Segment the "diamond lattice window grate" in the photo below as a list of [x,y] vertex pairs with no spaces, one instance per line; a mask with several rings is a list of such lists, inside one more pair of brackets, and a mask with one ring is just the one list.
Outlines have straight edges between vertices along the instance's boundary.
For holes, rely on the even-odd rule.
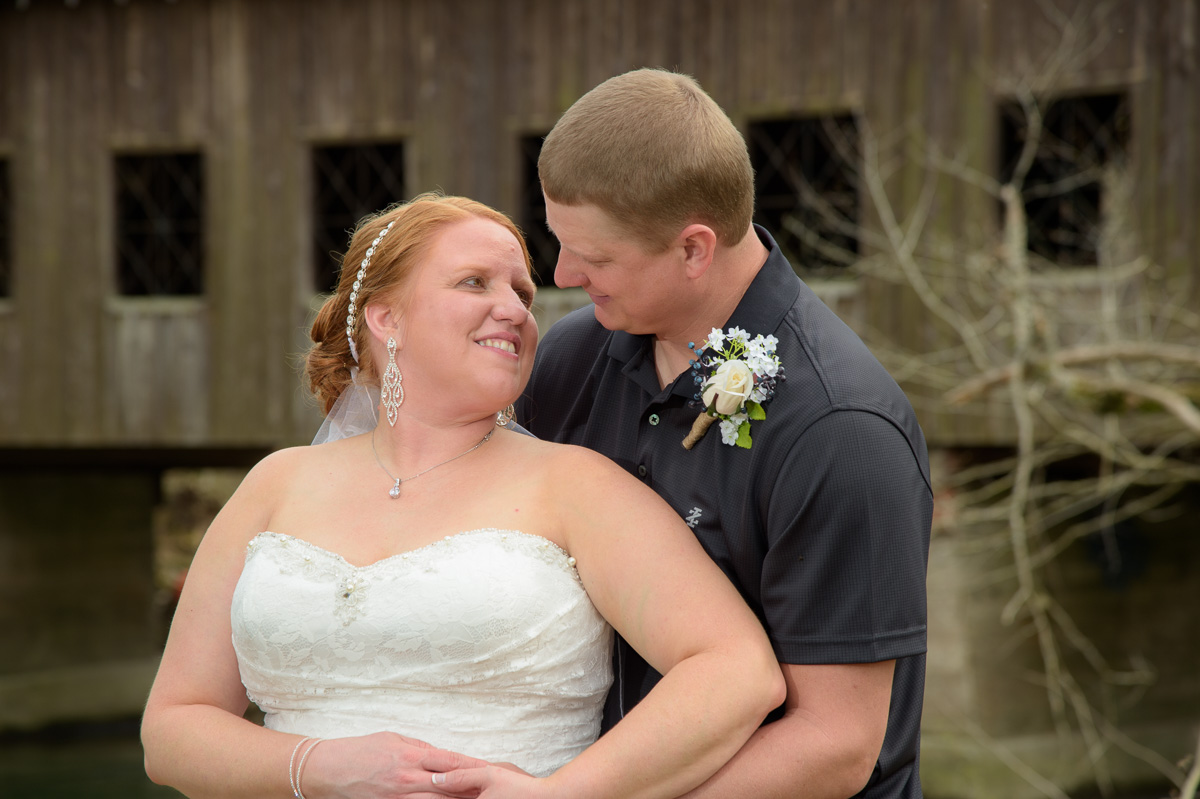
[[11,207],[8,162],[0,159],[0,298],[11,296],[12,250],[10,232]]
[[546,226],[546,207],[540,184],[537,166],[544,135],[531,135],[520,138],[520,151],[522,172],[519,224],[525,236],[539,284],[545,286],[554,286],[554,272],[559,252],[559,243]]
[[747,137],[755,178],[756,201],[755,220],[770,231],[797,271],[806,274],[837,273],[856,260],[859,252],[858,232],[860,208],[856,162],[859,143],[856,123],[851,115],[839,115],[763,120],[748,124]]
[[341,265],[341,256],[345,251],[354,228],[362,218],[406,199],[403,143],[397,142],[317,147],[313,152],[314,188],[314,280],[317,291],[332,292],[336,287]]
[[200,295],[204,290],[203,199],[202,158],[196,153],[118,156],[116,160],[117,256],[118,291],[123,295],[134,296],[165,295]]
[[[1042,106],[1043,119],[1036,154],[1022,185],[1027,224],[1027,244],[1029,251],[1058,266],[1095,266],[1099,261],[1099,246],[1105,218],[1104,171],[1121,163],[1128,148],[1131,118],[1125,94],[1107,94],[1056,99]],[[1012,179],[1030,128],[1020,104],[1006,103],[1000,107],[1000,134],[1001,180],[1007,182]]]

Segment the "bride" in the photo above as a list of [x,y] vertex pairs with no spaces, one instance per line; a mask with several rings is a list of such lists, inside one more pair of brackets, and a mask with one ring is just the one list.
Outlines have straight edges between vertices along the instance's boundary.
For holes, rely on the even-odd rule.
[[[326,301],[313,327],[307,374],[334,427],[328,443],[279,451],[259,462],[213,522],[194,558],[146,710],[142,731],[147,774],[194,797],[674,797],[702,783],[733,755],[783,696],[782,676],[761,626],[679,517],[648,488],[603,457],[588,450],[538,441],[507,429],[504,409],[519,396],[530,374],[538,335],[530,309],[535,291],[525,244],[508,217],[466,198],[424,195],[360,223],[349,247],[338,291]],[[611,627],[620,632],[664,677],[655,690],[609,733],[597,740],[602,705],[610,682]],[[265,711],[265,727],[243,719],[250,698]]]

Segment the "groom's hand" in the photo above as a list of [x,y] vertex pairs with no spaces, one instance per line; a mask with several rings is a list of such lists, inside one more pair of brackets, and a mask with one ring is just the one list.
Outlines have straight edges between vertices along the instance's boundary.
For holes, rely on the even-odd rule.
[[484,799],[549,799],[552,791],[545,781],[534,778],[511,764],[493,764],[487,767],[462,769],[436,775],[434,787],[443,797],[476,797]]

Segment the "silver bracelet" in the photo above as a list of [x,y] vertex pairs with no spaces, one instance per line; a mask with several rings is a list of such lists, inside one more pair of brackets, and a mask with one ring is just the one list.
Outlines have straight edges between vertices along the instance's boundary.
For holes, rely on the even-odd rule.
[[304,736],[296,745],[293,750],[289,764],[289,780],[294,796],[298,797],[300,795],[298,791],[298,784],[295,778],[295,768],[296,756],[302,745],[313,738]]
[[325,739],[319,738],[315,738],[310,746],[305,751],[301,757],[296,769],[295,776],[294,793],[295,799],[305,799],[301,789],[301,785],[302,771],[308,757],[316,746]]

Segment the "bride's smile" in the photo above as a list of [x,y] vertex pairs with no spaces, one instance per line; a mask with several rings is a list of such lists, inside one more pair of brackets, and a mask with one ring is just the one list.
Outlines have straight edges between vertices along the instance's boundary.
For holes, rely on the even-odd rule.
[[518,354],[519,338],[515,337],[513,341],[506,338],[494,337],[496,338],[489,338],[476,342],[482,346],[501,350],[507,353]]

